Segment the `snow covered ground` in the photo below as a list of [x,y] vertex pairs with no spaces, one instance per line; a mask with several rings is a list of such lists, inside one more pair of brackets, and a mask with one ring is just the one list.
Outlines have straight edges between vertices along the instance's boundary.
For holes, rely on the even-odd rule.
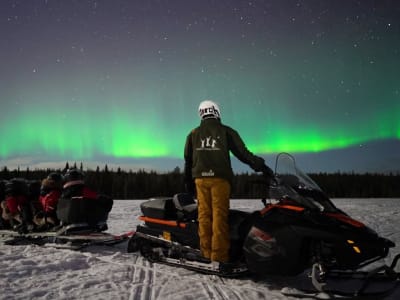
[[[0,299],[150,299],[230,299],[296,299],[292,297],[285,297],[280,292],[283,287],[295,286],[305,277],[285,278],[253,278],[229,279],[203,275],[187,270],[148,262],[137,253],[126,253],[126,242],[112,247],[102,246],[95,246],[79,251],[46,248],[32,245],[16,246],[0,245]],[[334,199],[335,204],[353,217],[362,221],[382,235],[394,241],[398,246],[392,250],[387,259],[387,263],[391,262],[393,255],[400,252],[400,199]],[[120,200],[115,202],[109,217],[109,232],[118,233],[129,231],[135,228],[140,221],[136,218],[140,215],[139,200]],[[260,209],[263,205],[257,200],[231,200],[231,207],[246,210]],[[400,299],[400,288],[398,288],[388,299]]]

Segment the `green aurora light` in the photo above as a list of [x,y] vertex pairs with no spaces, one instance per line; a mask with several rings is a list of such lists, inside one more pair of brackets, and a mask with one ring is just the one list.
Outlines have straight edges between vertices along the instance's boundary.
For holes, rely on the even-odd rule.
[[185,139],[189,131],[200,123],[196,113],[198,105],[203,99],[212,99],[221,105],[223,123],[237,130],[251,151],[262,155],[285,151],[293,153],[320,152],[360,145],[370,142],[391,139],[400,140],[400,23],[397,10],[382,6],[374,1],[345,1],[339,5],[334,1],[319,3],[274,1],[234,4],[222,1],[181,3],[167,2],[164,6],[154,1],[129,1],[76,2],[72,4],[64,1],[13,2],[1,4],[0,29],[3,39],[0,74],[0,154],[1,166],[10,159],[24,157],[53,161],[94,161],[101,159],[182,158]]
[[[184,118],[171,116],[171,119],[178,119],[178,122],[163,118],[164,112],[150,106],[142,106],[139,112],[135,113],[135,106],[125,106],[121,109],[110,107],[103,110],[87,111],[81,110],[47,108],[45,117],[40,113],[40,109],[34,105],[26,105],[20,114],[7,117],[12,126],[3,126],[0,130],[3,142],[0,147],[0,155],[2,159],[18,155],[24,155],[39,154],[72,159],[92,159],[97,155],[121,158],[182,157],[183,145],[186,136],[190,129],[198,124],[195,104],[193,108],[191,120],[187,125]],[[227,116],[223,122],[237,129],[240,133],[251,151],[260,154],[273,153],[283,151],[294,152],[318,152],[331,149],[345,148],[349,146],[360,144],[370,141],[384,139],[400,139],[400,121],[399,109],[395,109],[385,115],[369,117],[362,124],[358,119],[354,123],[346,124],[342,123],[330,125],[322,124],[308,125],[305,121],[296,124],[296,120],[289,121],[281,116],[265,121],[266,133],[262,129],[262,116],[256,116],[241,123]]]

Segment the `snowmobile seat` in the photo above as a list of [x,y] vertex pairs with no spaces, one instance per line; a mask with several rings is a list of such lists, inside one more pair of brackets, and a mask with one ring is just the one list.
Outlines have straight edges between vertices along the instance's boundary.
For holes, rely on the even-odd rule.
[[198,216],[197,204],[191,195],[186,193],[178,193],[173,196],[173,202],[177,210],[177,217],[179,221],[197,220],[197,214]]
[[113,203],[113,199],[105,195],[98,195],[97,199],[90,199],[83,197],[60,198],[57,207],[57,216],[60,221],[65,224],[87,223],[91,226],[96,227],[98,223],[105,222],[107,221],[108,215],[112,208]]
[[172,220],[176,219],[176,209],[173,203],[173,199],[170,197],[161,197],[157,198],[152,198],[140,204],[141,212],[142,210],[143,215],[147,217],[159,219]]

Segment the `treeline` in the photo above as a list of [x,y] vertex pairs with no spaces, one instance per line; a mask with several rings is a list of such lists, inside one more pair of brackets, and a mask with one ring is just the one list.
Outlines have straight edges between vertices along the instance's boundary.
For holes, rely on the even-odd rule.
[[[84,170],[85,178],[86,183],[97,191],[111,196],[115,199],[145,199],[153,197],[166,196],[171,196],[176,193],[183,192],[185,188],[183,174],[178,167],[170,172],[160,174],[154,171],[149,171],[141,170],[137,171],[111,170],[106,166],[102,169],[98,168],[95,170]],[[379,198],[391,198],[400,197],[400,174],[367,174],[329,173],[308,174],[327,194],[330,198],[366,198],[370,197]],[[235,175],[233,180],[232,195],[233,199],[257,198],[266,197],[267,189],[264,181],[259,175],[255,174],[242,173]],[[22,170],[18,169],[14,170],[8,170],[5,166],[0,172],[0,180],[8,180],[12,178],[19,177],[29,180],[41,180],[47,176],[50,172],[63,172],[63,170],[45,169],[47,170]],[[83,169],[81,164],[78,168]],[[69,168],[68,163],[65,169]]]
[[322,173],[308,175],[332,198],[379,198],[391,198],[400,197],[400,174],[385,174],[367,173],[363,174],[345,173],[334,173],[332,174]]

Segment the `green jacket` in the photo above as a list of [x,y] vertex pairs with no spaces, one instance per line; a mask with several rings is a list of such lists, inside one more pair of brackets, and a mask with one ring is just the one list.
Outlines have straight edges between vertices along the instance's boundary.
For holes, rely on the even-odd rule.
[[225,178],[231,182],[233,175],[230,158],[230,151],[241,161],[257,171],[261,170],[265,166],[264,159],[255,155],[248,150],[238,133],[233,129],[221,123],[220,119],[210,118],[202,120],[200,126],[192,130],[187,137],[184,151],[185,167],[185,178],[187,181],[194,178],[211,177]]

